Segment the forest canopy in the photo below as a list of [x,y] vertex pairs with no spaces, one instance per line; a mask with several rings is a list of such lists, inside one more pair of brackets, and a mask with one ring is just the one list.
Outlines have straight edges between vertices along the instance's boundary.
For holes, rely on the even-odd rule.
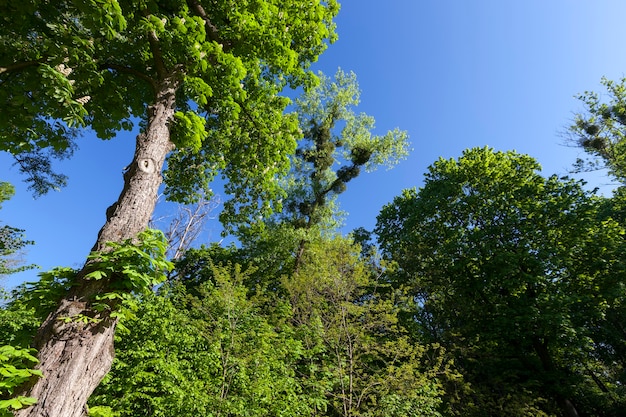
[[[135,147],[122,173],[120,195],[103,213],[104,223],[82,265],[42,271],[37,282],[20,284],[0,304],[0,416],[110,417],[137,416],[430,416],[620,417],[626,407],[625,192],[623,186],[604,196],[569,177],[543,174],[538,160],[527,154],[484,147],[470,147],[454,158],[438,158],[415,183],[383,207],[372,230],[344,231],[340,200],[354,185],[367,183],[371,194],[379,192],[364,174],[398,165],[410,154],[408,132],[397,128],[377,133],[374,116],[358,110],[362,95],[355,73],[339,69],[333,76],[312,70],[320,55],[337,40],[335,20],[340,8],[335,0],[162,0],[77,0],[61,1],[0,2],[0,150],[11,157],[36,197],[64,186],[68,178],[56,169],[55,160],[73,157],[87,134],[105,142],[128,130]],[[601,166],[624,185],[625,82],[604,80],[607,96],[587,91],[579,96],[584,108],[569,126],[570,142],[587,153],[575,165],[580,171]],[[32,267],[21,262],[21,252],[31,244],[24,230],[1,223],[0,228],[0,276]],[[232,244],[194,242],[214,206],[211,189],[217,178],[228,196],[219,217]],[[181,205],[181,213],[163,230],[154,229],[154,213],[160,197]],[[0,204],[12,197],[14,186],[0,181]]]

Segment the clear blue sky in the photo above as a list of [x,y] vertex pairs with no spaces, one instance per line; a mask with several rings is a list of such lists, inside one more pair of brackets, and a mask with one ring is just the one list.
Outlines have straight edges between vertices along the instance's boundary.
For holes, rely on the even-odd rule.
[[[542,164],[546,175],[567,173],[581,151],[563,146],[562,132],[581,105],[573,96],[586,90],[600,90],[599,80],[603,76],[614,79],[622,78],[626,71],[625,25],[626,1],[620,0],[453,0],[344,0],[337,20],[339,39],[320,59],[315,68],[333,76],[338,67],[356,73],[362,90],[362,102],[358,109],[376,117],[378,135],[396,127],[409,131],[413,149],[409,158],[392,170],[363,175],[350,184],[340,200],[342,209],[349,212],[345,231],[361,226],[371,229],[382,206],[389,202],[405,188],[420,186],[425,169],[439,157],[458,157],[465,148],[488,145],[499,150],[514,150],[532,155]],[[123,132],[118,138],[103,143],[88,133],[79,141],[80,149],[71,160],[57,166],[70,177],[68,188],[36,199],[27,191],[9,157],[0,153],[0,179],[16,184],[17,195],[3,205],[0,215],[2,223],[26,229],[27,237],[37,242],[26,254],[26,262],[39,264],[45,270],[57,265],[80,267],[105,219],[105,210],[117,198],[122,186],[122,170],[131,160],[134,137]],[[216,220],[208,224],[202,243],[219,240],[219,226]],[[4,279],[5,286],[36,278],[36,272],[31,271]],[[594,186],[609,183],[602,175],[586,176]]]

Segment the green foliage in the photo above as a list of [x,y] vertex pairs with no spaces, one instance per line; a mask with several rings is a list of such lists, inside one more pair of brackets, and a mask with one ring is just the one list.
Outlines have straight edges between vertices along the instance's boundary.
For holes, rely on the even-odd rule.
[[[15,257],[27,246],[34,243],[31,241],[24,240],[24,230],[6,225],[0,226],[0,276],[18,272],[36,267],[34,265],[22,266],[17,266],[20,260]],[[14,194],[14,188],[10,183],[4,182],[0,182],[0,209],[2,202],[9,200]]]
[[617,82],[603,78],[601,82],[606,91],[605,95],[601,96],[594,92],[588,91],[577,97],[585,107],[585,111],[576,114],[574,122],[569,128],[572,143],[582,148],[591,156],[591,160],[578,159],[576,166],[578,170],[585,170],[603,168],[607,168],[609,173],[623,184],[626,179],[626,91],[625,78]]
[[111,372],[105,378],[90,400],[90,411],[95,409],[94,413],[107,411],[104,406],[110,407],[113,415],[125,416],[148,415],[152,416],[189,415],[207,415],[206,404],[199,392],[198,380],[206,369],[194,369],[197,365],[197,361],[193,361],[194,355],[206,357],[205,348],[196,338],[197,333],[192,330],[188,319],[183,312],[175,307],[169,299],[146,294],[134,315],[125,323],[133,332],[116,336],[117,355]]
[[[0,310],[0,416],[13,416],[12,411],[35,404],[37,399],[16,394],[17,388],[34,377],[42,377],[41,372],[32,368],[38,361],[34,355],[35,351],[28,348],[32,331],[39,324],[38,320],[33,318],[31,311],[18,308],[10,305],[4,305]],[[23,230],[3,225],[0,229],[0,275],[13,273],[35,267],[31,266],[14,266],[16,262],[15,254],[27,245],[33,242],[23,240]],[[0,203],[10,199],[14,192],[13,186],[5,182],[0,182]],[[2,289],[2,303],[7,296]]]
[[[0,180],[0,204],[3,202],[8,200],[14,195],[15,191],[13,185],[7,182],[1,182]],[[1,204],[0,207],[1,209]]]
[[194,112],[177,112],[174,114],[175,122],[170,129],[170,133],[172,137],[172,142],[174,142],[178,148],[190,148],[192,152],[196,152],[200,149],[202,142],[206,139],[208,135],[205,129],[206,120]]
[[130,130],[138,119],[144,131],[153,121],[152,107],[161,97],[156,93],[166,80],[173,80],[177,103],[173,120],[159,121],[169,126],[176,149],[170,155],[164,175],[166,187],[163,193],[172,201],[189,203],[210,192],[210,183],[218,173],[228,179],[225,190],[234,197],[226,203],[221,219],[229,227],[262,215],[270,215],[284,193],[276,179],[289,169],[289,156],[296,148],[297,124],[295,116],[283,112],[290,101],[281,95],[285,87],[312,86],[316,77],[307,69],[336,37],[332,20],[340,8],[336,1],[275,0],[215,3],[208,1],[180,2],[75,0],[56,7],[44,1],[34,0],[24,5],[2,4],[3,25],[0,34],[0,100],[4,117],[0,125],[0,148],[14,155],[37,195],[63,185],[66,177],[51,171],[50,158],[70,156],[82,127],[90,126],[102,140],[112,138],[121,129]]
[[237,267],[210,267],[213,280],[200,284],[195,295],[188,294],[182,286],[162,287],[158,295],[146,295],[129,327],[133,329],[132,333],[120,337],[116,344],[119,352],[112,371],[90,400],[91,404],[106,404],[119,416],[149,415],[154,416],[240,415],[270,416],[281,415],[291,416],[310,415],[308,398],[301,394],[299,383],[295,378],[293,363],[303,354],[300,344],[284,325],[285,319],[279,314],[270,319],[262,315],[253,299],[247,297],[248,290],[242,284],[248,274]]
[[108,250],[91,253],[88,257],[91,271],[85,275],[85,279],[97,280],[106,279],[115,280],[114,288],[121,289],[131,293],[145,293],[151,291],[154,286],[164,281],[167,273],[173,268],[173,264],[166,259],[167,242],[162,231],[153,229],[148,229],[139,234],[136,239],[129,239],[123,242],[107,242]]
[[[163,233],[157,230],[147,229],[135,239],[120,243],[110,242],[108,251],[96,252],[89,255],[89,272],[84,277],[89,280],[109,280],[108,291],[95,294],[91,301],[92,308],[96,311],[112,310],[111,317],[132,318],[132,310],[136,308],[138,295],[150,293],[155,286],[163,282],[174,265],[165,258],[167,246]],[[20,315],[28,319],[27,333],[33,334],[37,326],[55,309],[59,302],[77,282],[77,270],[67,267],[59,267],[39,274],[39,281],[21,284],[15,291],[12,298],[0,318],[0,324],[3,315],[8,318]],[[61,318],[67,321],[92,322],[99,319],[86,315]],[[120,324],[121,330],[125,329],[124,325]],[[16,332],[20,329],[15,327]]]
[[2,307],[0,310],[0,345],[11,345],[15,347],[28,348],[32,342],[32,338],[43,319],[36,314],[35,308],[28,306],[24,303],[18,301],[18,293],[16,290],[13,295],[2,294]]
[[24,349],[6,345],[0,347],[0,416],[12,416],[11,410],[17,410],[32,405],[36,403],[36,399],[30,397],[18,396],[14,397],[13,395],[16,388],[33,377],[43,377],[41,371],[32,369],[32,366],[39,362],[34,355],[34,349]]
[[[619,385],[620,375],[613,372],[617,356],[602,364],[594,358],[605,349],[606,340],[594,330],[607,326],[606,312],[623,302],[621,279],[625,271],[622,259],[624,230],[614,220],[600,217],[601,200],[582,189],[581,184],[570,180],[539,176],[537,162],[526,155],[475,148],[465,151],[458,160],[439,160],[429,168],[423,189],[406,191],[380,212],[376,231],[386,256],[396,261],[400,268],[394,278],[395,284],[408,288],[416,298],[415,312],[421,337],[442,343],[455,357],[457,365],[472,386],[470,396],[460,399],[458,415],[483,415],[487,410],[502,409],[502,415],[531,415],[538,409],[547,414],[556,413],[566,399],[572,399],[581,410],[592,415],[614,415],[621,405],[613,400],[618,391],[606,388],[612,384]],[[505,404],[497,405],[497,398],[510,398]],[[520,408],[513,412],[511,405],[516,403]]]
[[[398,322],[399,295],[377,282],[368,263],[360,260],[360,248],[346,238],[318,240],[307,248],[299,272],[292,276],[287,259],[295,257],[293,252],[277,255],[272,268],[265,265],[271,256],[260,248],[255,250],[213,247],[191,250],[179,261],[171,282],[161,287],[157,293],[143,296],[134,317],[126,323],[132,332],[119,335],[116,344],[118,351],[113,370],[90,401],[92,405],[107,405],[110,409],[96,408],[97,412],[111,412],[115,415],[166,415],[345,416],[413,415],[440,416],[442,386],[438,377],[451,372],[439,348],[415,343]],[[233,262],[241,262],[247,267],[243,268]]]
[[[236,197],[226,202],[221,220],[229,226],[247,221],[259,212],[266,215],[271,213],[271,202],[283,197],[275,178],[289,168],[287,156],[295,149],[295,117],[282,113],[289,101],[278,95],[288,82],[293,86],[311,82],[312,77],[304,70],[325,47],[324,39],[334,40],[332,17],[339,11],[336,2],[315,3],[264,1],[202,5],[207,16],[199,16],[196,10],[185,7],[173,13],[165,8],[138,22],[141,31],[154,30],[167,54],[163,56],[165,68],[174,68],[177,62],[185,62],[185,70],[179,100],[181,111],[174,126],[176,144],[192,142],[193,146],[181,146],[168,158],[168,168],[165,174],[166,196],[173,201],[192,202],[201,194],[210,194],[209,183],[219,171],[227,179],[226,192]],[[206,120],[205,132],[201,133],[201,126],[190,117],[193,112]],[[188,139],[181,140],[178,128],[186,125],[197,133],[183,135]],[[190,101],[194,102],[193,110],[186,105]]]
[[285,210],[283,220],[289,221],[297,228],[309,228],[315,225],[320,225],[331,230],[337,226],[333,216],[337,214],[333,204],[335,197],[346,190],[346,184],[358,176],[362,168],[370,172],[385,164],[390,168],[408,154],[408,136],[406,132],[395,129],[382,136],[373,135],[374,118],[363,113],[355,114],[354,109],[359,103],[360,90],[354,73],[347,74],[338,69],[333,80],[319,73],[320,84],[308,90],[296,100],[296,109],[303,138],[292,160],[292,170],[286,185],[288,196],[284,204]]
[[[45,0],[33,0],[18,4],[0,3],[0,113],[0,150],[10,152],[28,177],[37,195],[62,185],[66,178],[51,171],[50,158],[70,156],[80,134],[88,127],[101,139],[111,139],[121,130],[131,130],[139,120],[138,150],[155,147],[150,156],[161,171],[164,157],[169,156],[164,174],[165,196],[175,202],[192,202],[210,193],[209,183],[219,172],[226,180],[225,191],[234,197],[226,203],[221,219],[228,228],[271,213],[285,193],[277,179],[289,169],[289,156],[296,148],[297,117],[283,113],[290,100],[281,95],[284,89],[313,85],[316,77],[307,69],[336,37],[332,20],[340,8],[335,0],[193,1],[77,0],[55,4]],[[73,296],[87,300],[86,313],[60,319],[90,322],[122,314],[115,310],[162,281],[171,265],[166,261],[163,238],[148,234],[135,235],[139,227],[122,230],[106,249],[91,255],[82,271],[56,271],[33,287],[28,298],[52,300],[66,284],[73,287]],[[276,407],[282,403],[268,400],[274,389],[244,375],[239,376],[242,391],[249,384],[263,387],[260,408]],[[227,403],[227,412],[242,414],[240,403]],[[133,168],[124,175],[127,183],[137,184]],[[139,186],[140,190],[156,200],[155,188]],[[285,401],[284,405],[293,408],[301,401]],[[158,186],[161,178],[150,176],[149,181]],[[151,203],[142,208],[149,218]],[[121,211],[134,209],[120,203]],[[278,415],[277,409],[265,414]]]
[[[107,291],[94,296],[92,307],[95,311],[113,310],[110,317],[119,317],[126,320],[133,316],[132,311],[137,308],[137,295],[150,293],[155,286],[165,281],[168,272],[172,270],[173,264],[166,259],[167,243],[164,234],[159,230],[147,229],[138,235],[136,239],[129,239],[121,243],[115,242],[107,242],[108,250],[92,253],[88,256],[89,262],[89,271],[84,278],[88,280],[104,280],[108,282]],[[92,318],[85,316],[66,318],[68,319],[89,322]],[[126,324],[121,324],[121,330],[127,330]]]
[[89,407],[88,412],[88,416],[91,417],[118,417],[120,413],[113,412],[110,406],[95,406],[93,407]]
[[16,290],[11,298],[2,290],[2,306],[0,310],[0,416],[13,416],[12,411],[36,404],[36,399],[17,394],[21,385],[35,377],[42,377],[42,373],[32,368],[39,361],[34,355],[36,351],[30,348],[32,337],[44,318],[37,315],[37,310],[17,298],[23,287]]
[[75,282],[77,273],[75,269],[67,267],[58,267],[51,270],[39,274],[39,280],[35,282],[26,282],[17,287],[13,295],[13,299],[9,305],[19,310],[28,310],[32,311],[33,316],[38,318],[42,322],[46,317],[57,305],[60,300],[67,292]]
[[321,241],[308,246],[303,257],[301,267],[291,278],[285,278],[284,283],[294,312],[292,321],[311,359],[300,365],[299,372],[309,378],[309,393],[321,389],[327,400],[328,412],[322,415],[355,416],[404,415],[439,415],[441,388],[437,376],[444,369],[433,350],[433,363],[426,359],[428,348],[411,340],[405,330],[398,322],[398,295],[385,290],[384,285],[377,282],[364,262],[359,260],[359,248],[343,237]]

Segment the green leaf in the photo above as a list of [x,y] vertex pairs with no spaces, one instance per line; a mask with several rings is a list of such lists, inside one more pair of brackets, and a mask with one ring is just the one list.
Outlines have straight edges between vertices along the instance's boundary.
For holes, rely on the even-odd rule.
[[85,278],[88,279],[92,279],[99,280],[107,277],[107,273],[104,271],[100,270],[96,270],[91,272],[90,273],[85,275]]

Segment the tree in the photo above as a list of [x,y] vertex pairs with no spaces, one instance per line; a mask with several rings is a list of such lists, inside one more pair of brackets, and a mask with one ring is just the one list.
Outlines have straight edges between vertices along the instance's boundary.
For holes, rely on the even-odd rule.
[[254,253],[257,247],[260,256],[274,254],[268,262],[257,262],[258,266],[267,272],[272,267],[277,274],[266,272],[266,276],[285,274],[289,275],[298,268],[307,243],[318,240],[326,233],[334,234],[341,223],[341,213],[337,204],[337,197],[347,189],[347,184],[359,176],[362,171],[371,172],[383,166],[390,169],[407,156],[409,151],[408,134],[396,128],[381,135],[373,134],[375,121],[373,117],[355,110],[360,101],[360,92],[355,73],[346,73],[339,69],[333,79],[320,73],[320,84],[299,96],[295,102],[301,136],[295,154],[291,155],[291,168],[289,174],[284,180],[285,197],[282,203],[283,210],[249,228],[241,228],[238,234],[248,253]]
[[[19,266],[20,262],[19,254],[27,246],[32,244],[32,241],[24,240],[24,230],[12,227],[7,225],[0,226],[0,276],[22,271],[26,269],[34,268],[34,265],[26,266]],[[14,194],[14,189],[12,185],[6,182],[0,182],[0,204],[5,201],[9,200]]]
[[[285,86],[311,85],[315,79],[306,69],[334,38],[332,19],[339,9],[335,1],[183,1],[71,1],[58,5],[36,0],[22,3],[2,2],[0,74],[4,120],[0,125],[1,149],[10,152],[28,175],[37,193],[62,184],[62,179],[51,174],[49,156],[67,156],[75,145],[79,127],[89,125],[101,139],[111,138],[121,129],[130,129],[139,118],[141,131],[137,137],[135,153],[124,175],[124,186],[118,200],[106,210],[106,219],[92,250],[98,254],[110,250],[107,241],[120,243],[134,239],[146,228],[153,211],[161,182],[165,180],[166,196],[173,201],[192,202],[205,191],[217,171],[229,179],[225,190],[236,197],[227,203],[222,219],[228,224],[250,218],[256,210],[267,211],[281,193],[275,177],[288,167],[288,156],[295,148],[296,119],[283,113],[288,100],[278,95]],[[105,275],[97,273],[98,257],[93,257],[77,275],[70,290],[42,326],[36,339],[44,377],[28,389],[40,402],[18,415],[47,415],[80,416],[87,398],[111,365],[113,334],[117,320],[110,316],[116,301],[107,309],[95,312],[91,306],[96,296],[124,286],[128,266],[119,265],[122,270]],[[90,317],[92,321],[58,320],[62,317]],[[167,170],[161,175],[167,157]]]
[[[442,392],[438,377],[446,370],[438,348],[413,341],[398,320],[398,294],[381,287],[377,275],[366,260],[360,258],[360,247],[347,238],[327,236],[323,239],[311,241],[304,253],[300,270],[294,274],[264,277],[258,272],[256,262],[245,255],[245,249],[232,250],[213,247],[188,251],[177,264],[176,285],[184,284],[187,292],[207,304],[227,302],[231,297],[224,294],[206,298],[206,288],[222,287],[224,267],[215,267],[239,258],[246,262],[245,273],[230,274],[238,277],[237,293],[249,300],[228,312],[210,310],[210,319],[202,315],[203,309],[197,310],[198,320],[216,330],[216,324],[236,321],[238,330],[232,338],[235,346],[252,344],[262,351],[265,343],[258,337],[264,333],[259,330],[248,335],[245,324],[246,305],[253,305],[258,316],[279,331],[280,337],[272,341],[274,353],[265,352],[263,362],[274,363],[275,358],[288,344],[292,354],[278,361],[284,364],[287,358],[288,370],[279,371],[283,375],[289,375],[300,396],[300,409],[290,411],[289,415],[330,416],[438,416]],[[235,390],[235,384],[229,390],[235,397],[232,401],[246,402],[246,392]],[[289,390],[276,391],[274,402],[280,402]],[[246,368],[243,362],[239,362],[241,372],[253,375],[255,370]],[[268,380],[257,384],[278,383],[276,377],[268,375]],[[231,359],[246,357],[239,352]],[[201,331],[204,336],[210,331]]]
[[585,107],[584,112],[576,113],[574,122],[569,128],[569,140],[576,146],[583,148],[592,158],[587,160],[579,159],[576,165],[579,170],[606,168],[611,175],[623,184],[626,180],[626,79],[622,79],[618,82],[602,78],[602,84],[607,90],[606,99],[595,92],[587,91],[578,97]]
[[[108,410],[116,416],[184,416],[212,415],[219,416],[238,415],[271,416],[279,415],[302,416],[310,415],[309,404],[312,400],[301,393],[299,381],[295,379],[293,364],[302,354],[300,343],[294,338],[283,317],[270,317],[262,313],[243,283],[248,272],[238,267],[208,265],[195,273],[207,278],[188,293],[180,282],[162,287],[157,294],[149,294],[141,302],[135,316],[127,323],[132,332],[120,333],[116,342],[119,349],[112,370],[90,400],[90,412]],[[287,314],[290,309],[277,307],[278,316]]]
[[420,190],[406,190],[380,213],[376,230],[385,255],[401,267],[395,282],[409,286],[416,300],[415,315],[422,337],[442,343],[455,356],[457,365],[475,389],[462,402],[460,415],[500,411],[501,415],[549,415],[558,413],[570,417],[581,415],[618,415],[624,402],[614,400],[620,383],[611,369],[617,357],[603,363],[598,373],[596,357],[605,349],[606,340],[596,333],[596,328],[607,326],[605,312],[621,304],[624,272],[622,258],[624,229],[613,220],[600,216],[602,200],[583,190],[581,184],[571,180],[539,176],[539,164],[531,157],[513,152],[496,152],[488,148],[466,150],[458,160],[440,159],[429,168],[424,185]]
[[[292,321],[306,351],[316,353],[298,366],[298,371],[313,389],[321,384],[327,397],[328,411],[322,415],[347,417],[368,416],[439,416],[441,388],[438,378],[442,367],[438,355],[430,346],[413,342],[398,319],[398,305],[397,294],[380,288],[381,284],[365,262],[359,258],[360,247],[347,238],[335,237],[310,244],[303,256],[301,268],[291,277],[285,279],[283,283],[294,311]],[[436,359],[429,360],[429,352]]]
[[407,133],[396,128],[381,136],[372,134],[375,124],[374,118],[364,113],[355,114],[354,108],[360,103],[360,90],[354,73],[346,73],[339,69],[335,75],[334,80],[320,73],[320,85],[302,94],[296,101],[296,110],[303,136],[292,160],[292,170],[288,180],[285,208],[281,218],[297,228],[311,228],[317,225],[333,230],[336,226],[331,218],[338,213],[333,203],[337,196],[345,191],[348,183],[361,173],[361,168],[370,173],[382,166],[392,167],[408,155],[409,145]]

